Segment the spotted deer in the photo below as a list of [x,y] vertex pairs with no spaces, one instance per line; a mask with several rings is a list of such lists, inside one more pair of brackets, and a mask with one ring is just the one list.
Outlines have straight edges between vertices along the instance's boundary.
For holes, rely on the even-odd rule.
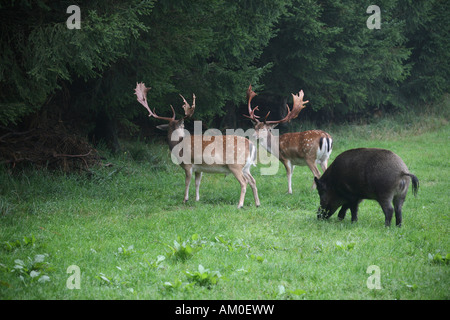
[[169,122],[166,124],[158,126],[160,130],[165,128],[168,132],[168,143],[172,156],[185,171],[185,187],[184,202],[187,202],[189,198],[189,186],[193,172],[195,175],[196,197],[196,202],[200,199],[199,192],[200,184],[203,172],[214,173],[232,173],[241,185],[241,191],[238,208],[243,207],[247,184],[251,186],[253,193],[256,206],[260,206],[260,202],[255,180],[250,172],[250,167],[255,164],[256,158],[256,148],[254,144],[244,137],[233,135],[219,135],[215,136],[189,135],[184,128],[184,119],[192,117],[195,110],[195,95],[193,95],[192,107],[181,94],[184,104],[182,106],[185,112],[185,117],[180,119],[175,119],[175,111],[171,105],[173,117],[165,117],[159,116],[149,108],[147,98],[147,92],[151,89],[146,87],[144,83],[138,83],[135,90],[138,102],[146,108],[152,118]]
[[[251,84],[247,90],[248,110],[249,115],[243,115],[253,121],[255,132],[255,136],[261,145],[280,160],[285,167],[287,173],[288,185],[288,193],[292,195],[292,176],[295,165],[302,166],[308,166],[314,177],[319,178],[320,174],[317,165],[320,165],[324,172],[327,168],[327,163],[332,151],[332,137],[327,133],[321,130],[311,130],[300,132],[285,133],[277,138],[273,136],[272,129],[281,123],[285,123],[297,118],[301,111],[309,101],[303,101],[304,93],[302,89],[297,95],[292,94],[293,100],[293,106],[291,110],[286,103],[287,112],[286,116],[282,119],[274,121],[268,121],[269,111],[263,121],[258,120],[259,116],[255,115],[255,111],[259,109],[256,105],[252,110],[251,101],[257,94],[252,89]],[[316,186],[315,181],[313,181],[312,188]]]

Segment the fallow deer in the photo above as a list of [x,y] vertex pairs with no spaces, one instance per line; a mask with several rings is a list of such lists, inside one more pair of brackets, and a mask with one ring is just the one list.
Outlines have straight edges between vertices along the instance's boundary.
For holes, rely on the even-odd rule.
[[[304,93],[302,89],[297,95],[292,94],[293,100],[293,104],[292,111],[286,103],[287,114],[283,119],[274,121],[267,121],[270,111],[268,112],[263,121],[258,120],[259,116],[255,115],[255,112],[259,107],[251,108],[251,100],[257,95],[252,89],[251,84],[247,90],[248,108],[249,115],[243,115],[253,121],[255,131],[255,135],[261,145],[280,160],[284,165],[286,169],[288,181],[288,193],[292,195],[292,176],[295,165],[303,166],[307,165],[315,177],[320,178],[320,173],[317,166],[319,164],[324,172],[327,168],[327,163],[332,150],[332,137],[327,133],[321,130],[311,130],[300,132],[286,133],[278,137],[274,137],[271,131],[276,126],[281,123],[285,123],[297,118],[300,112],[309,101],[303,101]],[[312,188],[315,188],[315,181],[313,181]]]
[[199,201],[199,189],[202,176],[202,172],[215,173],[232,173],[239,182],[241,186],[241,191],[238,208],[243,207],[247,184],[251,186],[253,193],[256,206],[260,206],[260,202],[255,180],[250,172],[250,167],[255,164],[256,158],[256,148],[254,144],[244,137],[233,135],[204,136],[202,135],[187,135],[184,129],[184,119],[192,117],[195,110],[195,95],[193,95],[193,103],[191,107],[184,97],[180,95],[184,102],[183,108],[185,112],[185,118],[175,120],[175,111],[171,105],[173,117],[165,117],[159,116],[149,108],[147,100],[147,92],[151,89],[146,87],[144,83],[138,83],[135,90],[138,102],[142,104],[147,110],[150,116],[156,119],[167,121],[168,124],[157,127],[168,130],[168,144],[173,157],[177,160],[177,162],[185,171],[185,189],[184,202],[188,201],[189,197],[189,187],[191,179],[193,173],[195,173],[196,201]]

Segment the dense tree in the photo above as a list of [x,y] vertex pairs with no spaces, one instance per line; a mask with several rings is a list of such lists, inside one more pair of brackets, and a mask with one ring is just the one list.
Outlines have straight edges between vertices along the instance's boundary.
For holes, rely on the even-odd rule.
[[314,110],[324,109],[329,116],[357,112],[366,108],[396,103],[398,84],[405,79],[409,71],[409,67],[405,62],[411,51],[404,46],[406,39],[403,33],[405,22],[398,19],[392,14],[396,4],[394,0],[380,3],[382,24],[380,29],[369,29],[366,24],[369,14],[365,13],[369,3],[358,1],[312,1],[293,1],[288,13],[280,22],[280,31],[277,37],[272,40],[264,54],[265,61],[274,61],[273,69],[263,81],[274,95],[285,96],[302,88],[306,93]]
[[[310,103],[309,111],[331,118],[371,111],[375,108],[404,109],[423,102],[431,103],[449,91],[450,55],[448,34],[450,30],[446,15],[450,8],[449,2],[444,0],[419,1],[379,0],[377,4],[381,10],[381,29],[369,29],[365,23],[372,13],[365,12],[371,1],[343,0],[334,1],[328,0],[173,0],[75,1],[81,12],[81,29],[69,29],[65,24],[70,15],[66,11],[73,1],[24,0],[16,1],[11,0],[0,3],[0,126],[9,126],[22,122],[29,114],[43,122],[50,117],[75,126],[80,132],[115,142],[110,146],[117,149],[117,128],[134,128],[137,118],[146,119],[133,94],[134,83],[141,80],[153,88],[148,94],[152,104],[161,114],[170,113],[168,105],[180,106],[179,92],[189,99],[194,92],[197,96],[196,117],[210,124],[225,117],[236,119],[236,110],[244,101],[246,88],[250,82],[273,105],[284,106],[290,93],[303,89]],[[213,125],[226,125],[218,121]]]
[[399,10],[399,15],[403,15],[406,22],[405,34],[408,39],[406,46],[412,50],[408,62],[412,67],[410,75],[402,84],[402,90],[403,96],[410,98],[408,102],[423,105],[423,103],[432,103],[438,99],[445,93],[450,91],[450,43],[449,39],[450,31],[450,23],[448,17],[448,12],[450,12],[450,2],[445,0],[425,1],[417,1],[409,0],[401,3],[404,5]]
[[74,80],[79,78],[85,80],[100,77],[115,62],[126,55],[131,38],[138,36],[140,30],[147,30],[137,16],[150,13],[153,1],[138,1],[134,0],[124,1],[79,1],[82,17],[82,31],[67,29],[66,22],[69,16],[66,12],[67,7],[74,3],[70,1],[50,2],[42,0],[34,1],[23,1],[10,1],[3,3],[0,9],[1,24],[0,41],[0,111],[0,121],[4,124],[17,121],[21,116],[40,108],[49,101],[53,95]]
[[153,105],[164,113],[170,104],[180,104],[179,92],[189,98],[194,91],[198,97],[196,115],[207,121],[224,114],[224,104],[229,103],[232,107],[241,102],[243,98],[242,90],[248,83],[257,81],[267,65],[256,65],[255,61],[275,32],[273,26],[282,13],[287,1],[233,1],[229,0],[169,1],[160,2],[131,0],[125,1],[77,1],[82,16],[81,29],[75,30],[66,28],[68,0],[57,3],[40,0],[36,1],[9,2],[1,7],[2,29],[0,42],[3,49],[1,53],[2,65],[0,72],[0,120],[4,125],[17,122],[24,115],[50,104],[55,107],[55,97],[59,94],[63,101],[58,100],[57,111],[60,117],[74,117],[85,132],[96,130],[97,135],[114,139],[115,121],[131,126],[130,120],[143,113],[134,100],[133,87],[136,81],[144,81],[153,88],[149,95]]
[[[128,119],[132,116],[145,115],[131,94],[136,81],[143,81],[153,89],[148,93],[152,105],[162,113],[166,112],[170,113],[169,104],[181,105],[179,92],[189,99],[194,92],[197,97],[196,116],[207,122],[224,114],[223,108],[226,102],[236,105],[244,99],[243,89],[252,81],[257,81],[265,69],[267,65],[256,65],[255,61],[274,34],[273,25],[281,14],[285,5],[283,1],[258,1],[258,5],[254,5],[252,1],[215,0],[187,1],[165,1],[156,3],[150,14],[142,17],[141,21],[149,29],[141,32],[140,37],[132,41],[128,57],[119,61],[100,79],[95,80],[93,86],[101,86],[100,94],[97,98],[106,110],[116,118]],[[123,107],[129,105],[128,111]]]

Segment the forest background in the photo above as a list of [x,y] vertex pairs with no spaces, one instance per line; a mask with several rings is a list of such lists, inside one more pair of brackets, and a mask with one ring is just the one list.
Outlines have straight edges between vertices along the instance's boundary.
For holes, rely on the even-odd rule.
[[[157,121],[148,119],[145,110],[136,102],[133,87],[142,81],[153,88],[149,93],[150,106],[163,115],[170,113],[170,103],[181,113],[179,93],[189,98],[194,92],[197,97],[195,118],[203,121],[205,127],[226,128],[250,127],[250,122],[241,116],[245,111],[245,92],[250,82],[259,94],[255,101],[263,116],[271,109],[271,120],[282,116],[291,94],[302,89],[310,102],[297,121],[308,119],[320,123],[340,123],[357,119],[364,119],[388,113],[419,110],[441,99],[450,87],[450,25],[447,14],[450,10],[450,1],[378,0],[375,5],[380,9],[379,29],[369,27],[374,13],[367,9],[373,1],[345,0],[259,0],[234,1],[228,0],[169,1],[137,0],[115,1],[10,1],[0,4],[0,130],[4,138],[39,128],[89,137],[91,143],[102,141],[113,151],[121,151],[120,137],[133,138],[152,135]],[[78,28],[74,28],[77,14],[81,17]],[[67,10],[73,4],[79,11]]]

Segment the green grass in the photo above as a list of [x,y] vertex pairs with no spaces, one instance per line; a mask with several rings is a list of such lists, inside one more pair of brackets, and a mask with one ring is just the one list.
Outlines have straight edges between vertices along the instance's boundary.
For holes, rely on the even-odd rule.
[[[232,176],[205,174],[201,186],[201,199],[183,204],[184,172],[170,162],[169,153],[165,144],[130,143],[128,152],[109,159],[115,166],[95,169],[89,177],[42,171],[24,171],[12,174],[5,169],[0,170],[0,299],[449,299],[450,264],[449,219],[449,144],[450,130],[446,120],[430,117],[407,128],[396,121],[381,120],[375,123],[326,128],[334,136],[335,144],[332,159],[344,150],[362,146],[388,148],[401,156],[410,169],[421,181],[417,199],[409,192],[403,211],[403,227],[385,228],[382,210],[375,201],[365,201],[360,205],[359,222],[352,224],[349,217],[339,223],[335,215],[326,221],[316,220],[319,199],[316,191],[310,189],[313,180],[307,167],[296,167],[293,179],[293,195],[287,194],[287,180],[282,165],[276,176],[260,176],[258,167],[252,170],[258,185],[261,207],[256,209],[249,187],[243,209],[236,209],[239,196],[239,185]],[[371,290],[365,285],[370,275],[366,271],[371,264],[380,268],[381,290]],[[72,265],[80,267],[80,289],[69,290],[65,284],[73,272],[67,273],[67,268]],[[193,184],[190,198],[194,198]]]

